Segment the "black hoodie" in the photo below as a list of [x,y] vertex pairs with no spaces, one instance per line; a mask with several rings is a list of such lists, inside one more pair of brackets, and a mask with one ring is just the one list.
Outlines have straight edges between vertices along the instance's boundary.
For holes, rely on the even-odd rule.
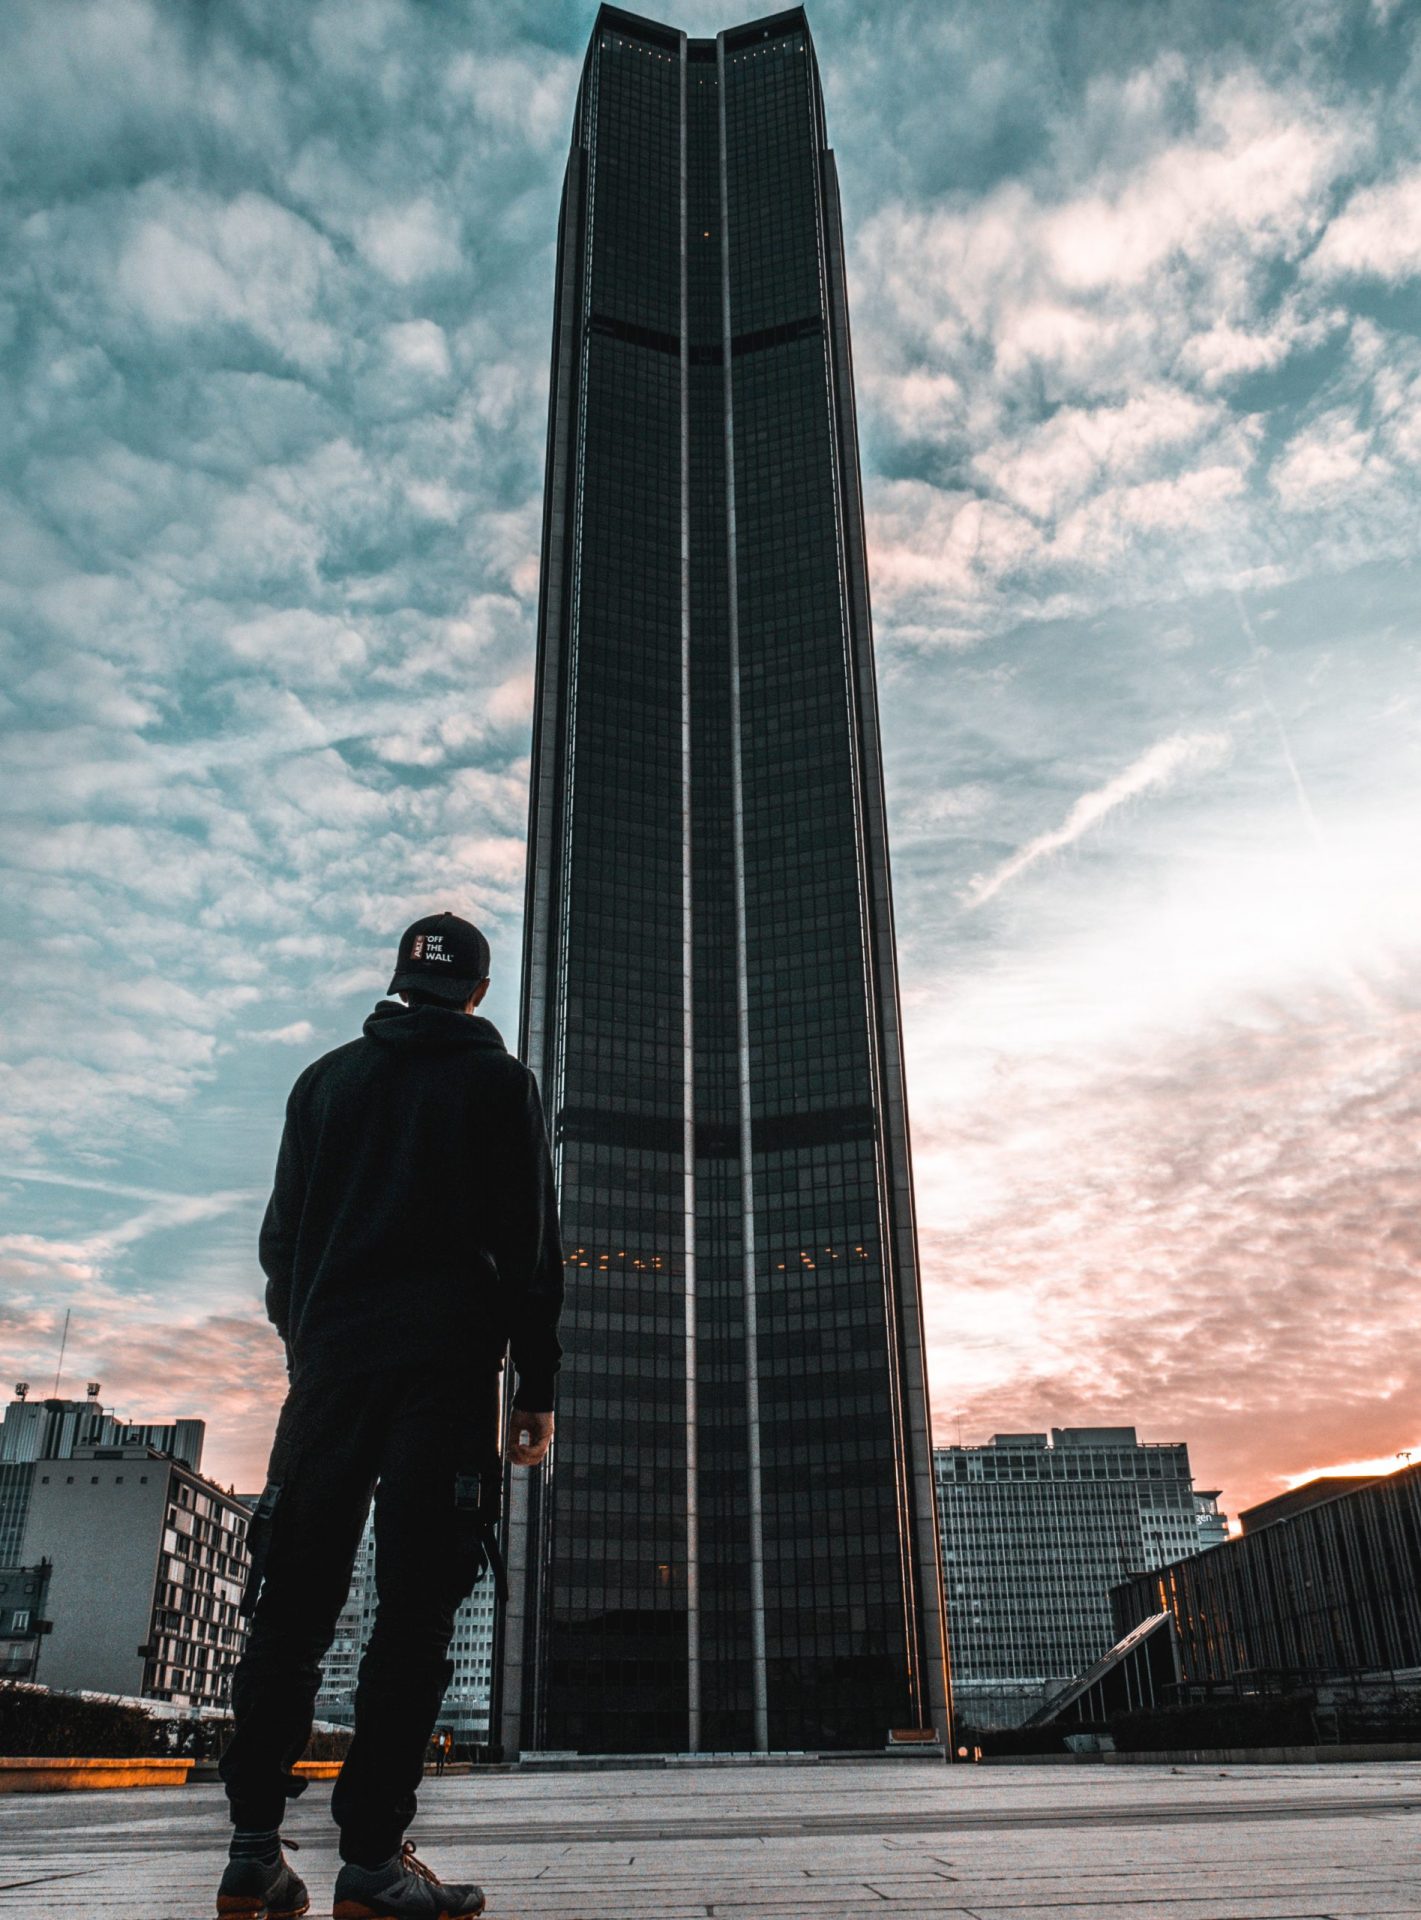
[[428,1366],[469,1378],[498,1365],[509,1342],[519,1379],[516,1403],[529,1411],[550,1410],[561,1350],[555,1335],[563,1296],[563,1264],[548,1143],[536,1084],[488,1020],[450,1009],[385,1001],[366,1020],[362,1037],[318,1059],[300,1075],[290,1095],[272,1195],[259,1239],[268,1314],[287,1344],[293,1367],[369,1372],[389,1366]]

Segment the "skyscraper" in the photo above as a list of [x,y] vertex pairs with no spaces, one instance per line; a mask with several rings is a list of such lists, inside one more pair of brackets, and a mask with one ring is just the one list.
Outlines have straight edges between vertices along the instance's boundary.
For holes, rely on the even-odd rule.
[[505,1747],[603,1751],[881,1747],[891,1729],[947,1727],[947,1682],[893,928],[838,189],[809,27],[799,8],[702,40],[604,5],[596,19],[578,97],[559,227],[543,542],[521,1039],[550,1113],[570,1267],[556,1457],[538,1483],[514,1474],[509,1539],[513,1597],[501,1625],[499,1722]]

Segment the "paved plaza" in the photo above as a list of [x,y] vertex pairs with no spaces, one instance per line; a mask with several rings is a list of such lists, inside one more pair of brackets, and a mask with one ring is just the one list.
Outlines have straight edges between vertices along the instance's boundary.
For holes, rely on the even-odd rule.
[[[1421,1763],[1285,1767],[1031,1766],[946,1767],[889,1761],[500,1775],[426,1781],[415,1836],[435,1868],[480,1879],[489,1891],[489,1920],[823,1920],[880,1915],[891,1920],[1316,1920],[1421,1914]],[[224,1802],[216,1786],[17,1798],[0,1802],[0,1912],[40,1920],[207,1920],[224,1853]],[[314,1787],[294,1808],[286,1829],[302,1846],[296,1863],[313,1888],[313,1915],[328,1913],[336,1861],[324,1787]]]

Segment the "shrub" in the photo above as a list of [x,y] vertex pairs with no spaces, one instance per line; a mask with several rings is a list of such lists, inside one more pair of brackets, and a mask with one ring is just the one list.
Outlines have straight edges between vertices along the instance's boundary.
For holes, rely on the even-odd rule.
[[160,1724],[143,1709],[106,1701],[93,1701],[43,1691],[0,1680],[0,1755],[33,1757],[134,1757],[153,1752]]
[[311,1734],[303,1757],[312,1760],[343,1760],[353,1737],[352,1732],[347,1730],[327,1731],[316,1730]]
[[[179,1717],[153,1715],[140,1706],[105,1700],[90,1700],[0,1678],[0,1756],[21,1757],[116,1758],[152,1755],[214,1759],[219,1757],[232,1733],[231,1716]],[[302,1757],[309,1759],[343,1759],[353,1736],[348,1730],[314,1731]]]
[[1344,1743],[1421,1742],[1421,1693],[1399,1693],[1380,1699],[1340,1702],[1333,1712],[1319,1709],[1322,1737]]
[[1108,1725],[1118,1750],[1125,1752],[1199,1750],[1316,1745],[1312,1695],[1234,1697],[1202,1703],[1142,1709],[1113,1715]]

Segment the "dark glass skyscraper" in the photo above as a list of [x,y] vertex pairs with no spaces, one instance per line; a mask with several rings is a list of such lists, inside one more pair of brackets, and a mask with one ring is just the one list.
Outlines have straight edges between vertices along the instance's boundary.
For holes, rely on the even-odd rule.
[[514,1596],[502,1620],[498,1712],[505,1747],[603,1751],[881,1747],[891,1728],[947,1728],[946,1658],[840,213],[811,36],[798,8],[703,41],[603,6],[582,75],[560,219],[540,605],[522,1036],[552,1123],[570,1274],[555,1460],[537,1483],[515,1474],[509,1545]]

